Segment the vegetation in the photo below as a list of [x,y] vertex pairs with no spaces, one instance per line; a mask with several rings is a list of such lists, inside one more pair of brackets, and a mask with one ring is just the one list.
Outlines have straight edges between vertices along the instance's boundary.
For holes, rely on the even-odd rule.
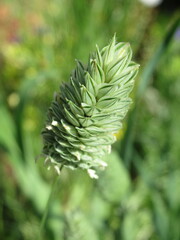
[[[140,1],[106,0],[81,0],[77,1],[69,0],[47,0],[17,1],[3,0],[0,4],[0,120],[0,171],[1,177],[0,188],[1,192],[0,207],[0,239],[12,240],[35,240],[39,239],[86,240],[180,240],[180,234],[180,187],[180,124],[179,106],[180,102],[180,85],[179,30],[180,22],[178,9],[168,5],[165,1],[156,8],[145,6]],[[54,171],[48,171],[44,164],[44,159],[40,156],[43,146],[41,132],[46,120],[46,114],[54,94],[62,83],[68,81],[71,70],[75,68],[75,58],[80,59],[83,63],[88,61],[88,54],[94,50],[95,43],[101,48],[110,41],[115,32],[117,37],[117,42],[130,42],[134,55],[133,60],[141,64],[140,71],[136,78],[135,88],[131,95],[133,103],[127,116],[123,121],[123,127],[116,135],[118,140],[113,146],[111,154],[106,156],[105,161],[109,163],[106,170],[98,172],[99,180],[91,179],[83,170],[72,171],[64,167],[60,176],[57,180]],[[45,210],[49,195],[51,196],[48,206],[48,211]],[[52,188],[52,182],[56,183],[56,188]],[[42,222],[44,212],[47,218]]]

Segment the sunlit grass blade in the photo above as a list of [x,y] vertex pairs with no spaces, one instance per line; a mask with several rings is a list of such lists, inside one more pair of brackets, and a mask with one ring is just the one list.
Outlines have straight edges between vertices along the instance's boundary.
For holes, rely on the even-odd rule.
[[139,85],[137,91],[137,97],[138,99],[141,98],[148,85],[152,75],[157,66],[158,63],[161,58],[165,53],[171,43],[173,39],[174,34],[177,29],[180,25],[180,18],[178,18],[172,25],[171,27],[163,39],[161,43],[157,49],[156,50],[154,54],[147,64],[141,76]]
[[131,159],[131,158],[133,151],[133,143],[135,132],[135,126],[138,114],[138,110],[140,105],[140,101],[143,95],[143,94],[148,86],[152,75],[156,68],[158,63],[163,56],[169,46],[173,40],[173,38],[174,34],[178,27],[180,23],[180,19],[178,18],[179,19],[175,20],[168,32],[167,32],[160,45],[155,52],[155,53],[149,61],[146,66],[141,76],[139,85],[137,90],[136,99],[136,104],[134,108],[131,112],[129,116],[128,123],[128,127],[124,138],[122,142],[121,151],[121,156],[123,159],[126,165],[129,166]]

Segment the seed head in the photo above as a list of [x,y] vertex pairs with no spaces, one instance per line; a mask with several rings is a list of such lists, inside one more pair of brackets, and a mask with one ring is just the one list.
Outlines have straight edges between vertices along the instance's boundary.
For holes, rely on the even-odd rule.
[[98,178],[95,171],[97,168],[102,169],[106,167],[107,163],[103,161],[103,156],[110,153],[112,144],[116,139],[114,135],[122,128],[122,122],[127,112],[132,101],[129,97],[134,85],[134,79],[138,71],[139,65],[131,61],[132,53],[129,43],[116,43],[115,35],[109,45],[100,50],[97,46],[95,52],[89,59],[87,66],[85,66],[79,61],[77,61],[77,66],[70,77],[70,81],[61,86],[60,91],[56,94],[48,111],[46,125],[42,132],[44,143],[43,152],[48,160],[49,164],[54,166],[57,172],[62,165],[73,170],[78,168],[85,169],[92,178]]

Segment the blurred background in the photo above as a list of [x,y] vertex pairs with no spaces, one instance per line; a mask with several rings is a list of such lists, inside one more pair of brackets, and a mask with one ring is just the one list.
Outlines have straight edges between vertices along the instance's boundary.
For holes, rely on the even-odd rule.
[[[49,240],[180,240],[180,234],[180,58],[180,25],[179,21],[180,11],[178,1],[154,0],[54,0],[0,0],[0,177],[0,240],[38,240],[40,222],[51,188],[55,173],[44,168],[43,159],[38,157],[41,153],[42,146],[41,131],[45,122],[47,109],[51,102],[54,93],[63,81],[68,81],[70,73],[75,66],[75,59],[79,59],[86,63],[90,52],[95,51],[95,43],[104,48],[116,31],[117,41],[130,41],[134,54],[133,59],[141,65],[133,94],[134,102],[121,130],[117,135],[118,140],[113,147],[112,155],[107,156],[109,165],[106,171],[102,172],[99,180],[92,180],[82,171],[63,170],[57,190],[54,194],[47,221],[44,228],[42,239]],[[39,160],[35,163],[37,156]]]

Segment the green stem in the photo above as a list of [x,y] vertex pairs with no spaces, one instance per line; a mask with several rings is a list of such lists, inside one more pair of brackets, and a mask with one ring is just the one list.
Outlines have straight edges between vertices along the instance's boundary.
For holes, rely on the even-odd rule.
[[[56,176],[52,185],[50,195],[49,193],[49,198],[48,198],[44,213],[43,214],[41,221],[40,227],[40,231],[39,240],[43,239],[42,238],[42,233],[47,219],[51,203],[53,196],[56,190],[57,185],[60,175]],[[62,170],[62,166],[60,170],[60,171]]]

